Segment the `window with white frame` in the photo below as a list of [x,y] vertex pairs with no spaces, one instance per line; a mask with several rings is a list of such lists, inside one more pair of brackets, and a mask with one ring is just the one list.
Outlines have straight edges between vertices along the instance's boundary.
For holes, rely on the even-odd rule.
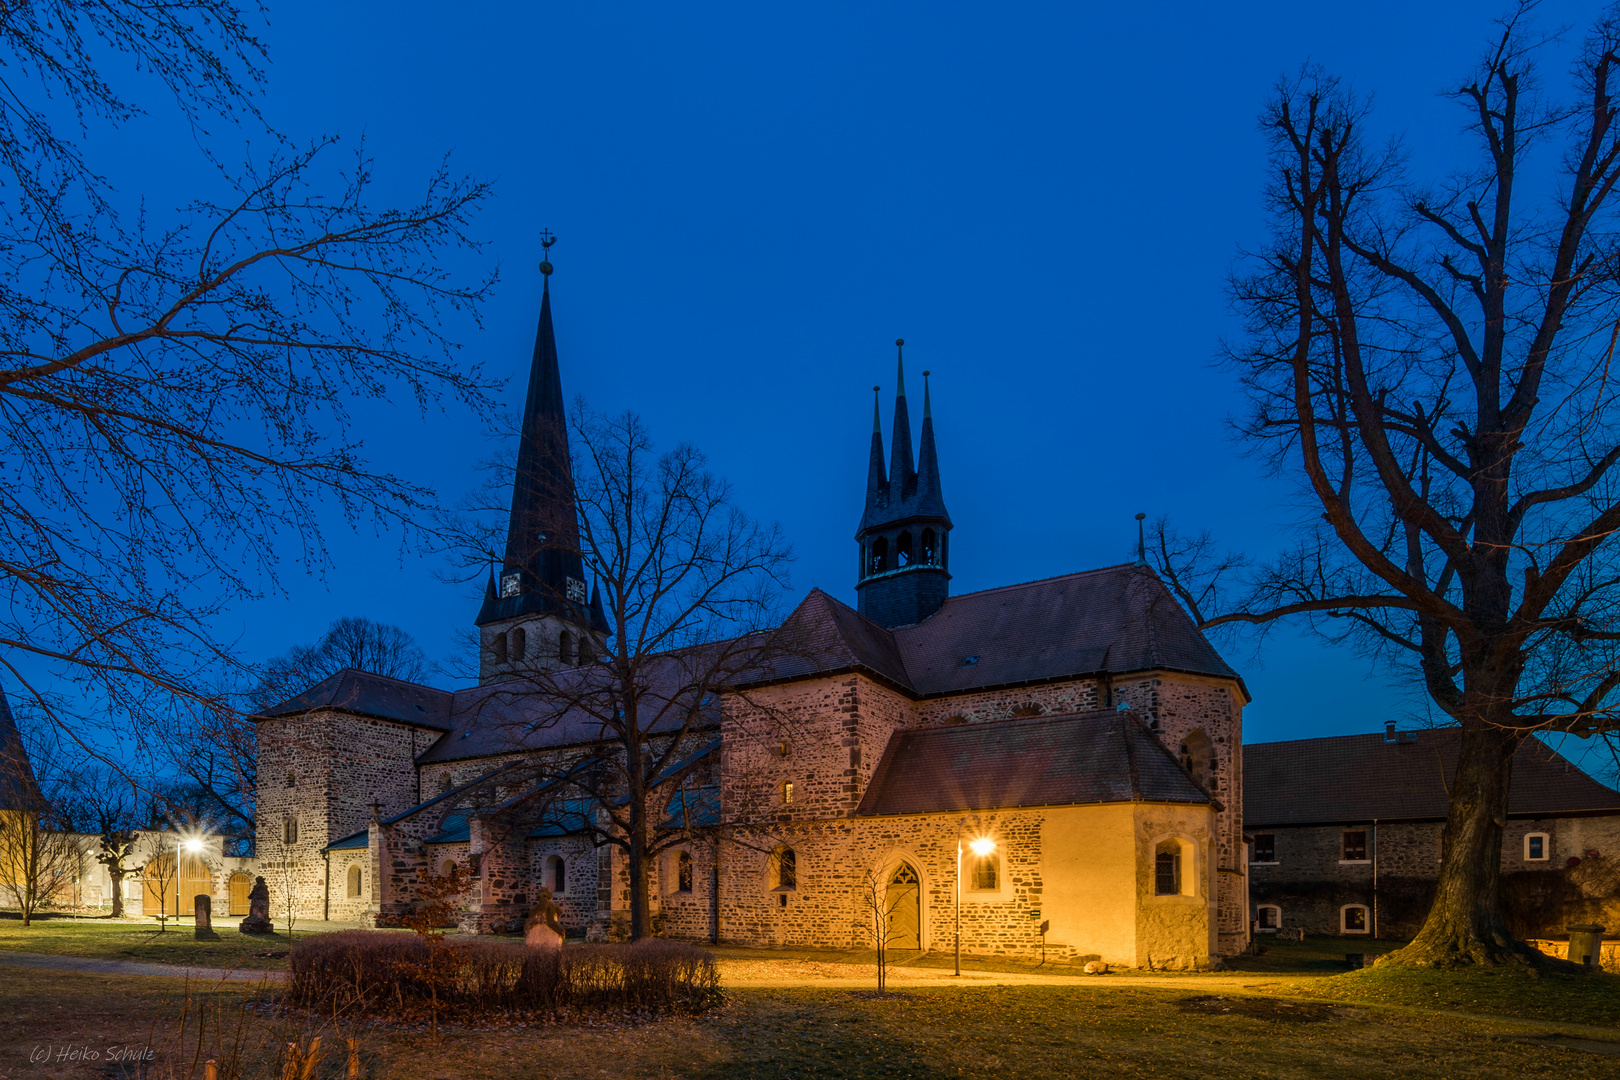
[[1281,916],[1280,907],[1276,905],[1259,905],[1256,910],[1256,921],[1261,932],[1275,932],[1281,926]]
[[1524,852],[1523,858],[1527,861],[1547,861],[1550,857],[1550,836],[1543,832],[1533,832],[1525,835],[1523,844]]
[[1341,907],[1341,933],[1350,934],[1365,934],[1370,932],[1369,909],[1366,905],[1351,904]]

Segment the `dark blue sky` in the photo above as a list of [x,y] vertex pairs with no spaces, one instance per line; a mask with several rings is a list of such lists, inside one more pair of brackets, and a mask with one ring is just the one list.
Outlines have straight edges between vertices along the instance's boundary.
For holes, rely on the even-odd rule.
[[[524,373],[538,305],[538,230],[557,232],[553,287],[565,387],[599,408],[642,412],[662,441],[695,441],[755,516],[780,520],[797,547],[796,593],[817,585],[852,603],[853,530],[861,505],[873,383],[893,389],[893,338],[905,336],[911,370],[931,369],[945,493],[954,518],[953,591],[962,592],[1124,561],[1140,509],[1263,555],[1282,540],[1292,489],[1268,478],[1229,440],[1224,421],[1241,406],[1231,374],[1213,366],[1221,337],[1234,331],[1223,280],[1242,246],[1260,242],[1263,145],[1254,118],[1273,82],[1312,58],[1378,96],[1374,124],[1405,138],[1419,172],[1442,166],[1464,150],[1460,112],[1437,93],[1464,74],[1489,33],[1493,8],[1475,3],[1249,4],[722,4],[528,3],[274,4],[266,113],[283,131],[364,136],[386,186],[420,176],[450,149],[457,169],[496,180],[497,195],[477,224],[504,279],[467,354],[505,377]],[[336,568],[324,581],[288,576],[288,597],[235,613],[244,651],[263,656],[316,636],[333,617],[360,613],[407,627],[435,657],[460,647],[476,608],[475,591],[441,583],[434,562],[400,550],[398,539],[338,527],[329,534]],[[1368,673],[1366,662],[1281,632],[1262,649],[1226,644],[1256,697],[1247,717],[1250,741],[1373,729],[1414,705]],[[406,404],[358,414],[372,461],[456,497],[491,450],[477,419],[454,411],[422,417]],[[154,199],[186,188],[196,150],[154,122],[123,141]],[[1588,19],[1589,5],[1547,3],[1546,25]]]

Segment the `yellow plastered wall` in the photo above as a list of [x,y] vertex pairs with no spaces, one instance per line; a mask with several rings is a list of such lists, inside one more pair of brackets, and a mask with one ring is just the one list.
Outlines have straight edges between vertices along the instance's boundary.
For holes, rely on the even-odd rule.
[[[1183,970],[1207,967],[1214,949],[1214,868],[1211,853],[1211,812],[1204,806],[1122,803],[1048,810],[1042,828],[1043,878],[1042,917],[1050,922],[1048,941],[1070,945],[1078,955],[1097,954],[1106,962],[1115,966]],[[1177,896],[1156,896],[1154,865],[1157,843],[1171,836],[1185,843],[1183,874],[1185,893]]]

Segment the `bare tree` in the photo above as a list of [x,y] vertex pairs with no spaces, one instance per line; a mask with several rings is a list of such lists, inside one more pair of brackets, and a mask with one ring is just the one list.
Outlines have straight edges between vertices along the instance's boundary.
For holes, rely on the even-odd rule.
[[[372,165],[362,153],[345,162],[331,139],[298,146],[265,127],[252,96],[265,78],[264,53],[251,13],[221,0],[78,3],[48,0],[8,10],[0,24],[0,57],[14,74],[0,108],[0,165],[9,193],[0,228],[0,451],[10,471],[0,491],[0,575],[8,599],[0,618],[0,659],[33,698],[33,709],[78,734],[89,721],[43,692],[50,679],[78,684],[71,700],[96,701],[98,712],[146,719],[173,705],[228,711],[230,703],[212,689],[242,669],[211,626],[225,606],[272,590],[290,551],[309,570],[328,565],[316,511],[329,506],[411,531],[423,517],[427,491],[367,465],[352,434],[351,402],[451,399],[486,406],[480,372],[456,361],[447,320],[474,318],[489,281],[460,282],[445,268],[454,249],[476,246],[464,229],[488,189],[439,170],[402,206],[374,204]],[[87,150],[142,112],[140,96],[154,90],[194,126],[210,177],[171,212],[113,185],[121,162]],[[257,143],[242,166],[213,157],[205,129]],[[130,61],[135,73],[98,67],[102,60]]]
[[142,818],[143,792],[138,783],[99,762],[86,762],[74,786],[74,799],[79,808],[80,828],[96,836],[90,852],[93,859],[107,869],[111,892],[111,917],[120,919],[124,914],[124,881],[140,872],[132,860]]
[[[778,526],[757,524],[734,505],[730,485],[709,471],[702,453],[686,443],[657,453],[639,416],[594,414],[580,401],[572,410],[572,467],[584,568],[597,587],[608,631],[604,639],[583,642],[579,665],[556,670],[536,657],[523,678],[493,685],[483,700],[495,723],[505,723],[514,742],[523,745],[538,731],[565,722],[598,734],[593,742],[567,760],[540,753],[527,766],[537,795],[506,808],[514,828],[533,817],[562,814],[569,799],[584,799],[597,809],[569,821],[622,852],[628,873],[631,938],[650,933],[650,874],[658,853],[714,830],[711,779],[717,772],[720,696],[786,654],[785,634],[774,632],[792,553]],[[469,540],[468,551],[488,551],[504,524]],[[510,490],[508,474],[491,485],[492,494]]]
[[75,805],[69,798],[72,775],[71,759],[52,730],[25,742],[10,721],[9,712],[0,712],[0,895],[9,895],[10,902],[19,909],[24,927],[30,926],[34,915],[45,906],[62,903],[65,892],[69,897],[83,873],[85,843],[73,828],[72,811]]
[[335,620],[314,644],[296,646],[265,663],[258,670],[256,683],[247,695],[249,706],[256,711],[274,706],[345,668],[379,674],[417,683],[429,675],[432,667],[411,634],[396,625],[381,623],[362,617],[347,617]]
[[886,991],[887,964],[887,949],[893,937],[893,918],[896,906],[888,901],[888,881],[869,866],[858,884],[859,908],[864,914],[863,927],[864,936],[872,943],[876,957],[877,990],[880,994]]
[[1497,888],[1512,755],[1533,732],[1612,737],[1616,729],[1620,579],[1611,538],[1620,519],[1614,351],[1620,316],[1613,192],[1620,175],[1620,137],[1612,94],[1620,27],[1613,10],[1597,20],[1577,54],[1567,101],[1539,91],[1537,63],[1551,45],[1528,29],[1526,3],[1503,22],[1474,73],[1451,90],[1476,138],[1478,158],[1445,181],[1425,186],[1409,178],[1399,149],[1373,141],[1366,104],[1316,68],[1280,86],[1261,118],[1270,144],[1271,239],[1232,284],[1248,332],[1230,354],[1254,405],[1241,431],[1280,473],[1299,478],[1308,512],[1296,546],[1253,572],[1246,595],[1195,585],[1165,529],[1159,563],[1205,626],[1295,618],[1410,671],[1436,712],[1461,729],[1436,900],[1418,936],[1390,962],[1429,965],[1535,959],[1507,930],[1498,907]]

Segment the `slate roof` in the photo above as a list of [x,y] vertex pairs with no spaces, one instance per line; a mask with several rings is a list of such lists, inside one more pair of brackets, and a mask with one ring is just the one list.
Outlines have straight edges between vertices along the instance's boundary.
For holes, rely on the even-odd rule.
[[[1400,733],[1404,742],[1387,742],[1383,734],[1354,735],[1245,745],[1244,750],[1244,822],[1246,830],[1283,826],[1404,820],[1443,820],[1447,812],[1449,779],[1455,770],[1459,728],[1443,728]],[[1522,742],[1512,761],[1508,813],[1523,816],[1550,816],[1598,811],[1620,811],[1620,793],[1602,785],[1537,738]]]
[[[1247,699],[1242,682],[1198,630],[1164,584],[1146,567],[1122,565],[948,598],[939,612],[919,624],[888,630],[820,590],[814,588],[779,628],[757,637],[763,662],[734,681],[743,687],[857,670],[915,699],[1065,679],[1158,670],[1178,671],[1235,680]],[[296,715],[320,708],[337,708],[444,732],[417,760],[425,764],[497,755],[521,750],[587,745],[603,738],[601,722],[586,710],[548,702],[520,678],[449,692],[347,669],[264,714],[273,717]],[[670,699],[691,680],[681,667],[694,652],[664,654],[651,669],[652,685]],[[674,730],[680,722],[673,714],[657,730]],[[578,676],[560,672],[551,679],[586,678],[586,668]]]
[[845,670],[860,670],[915,696],[925,697],[1102,674],[1117,675],[1148,670],[1172,670],[1242,681],[1211,646],[1167,588],[1150,569],[1127,564],[947,598],[941,610],[921,623],[888,630],[815,588],[777,632],[785,652],[757,681],[778,681]]
[[344,669],[286,701],[265,711],[257,719],[299,715],[322,708],[330,708],[440,731],[449,731],[453,695],[449,692],[385,676],[353,669]]
[[1016,719],[919,730],[899,730],[892,735],[855,816],[874,816],[1136,801],[1208,804],[1212,799],[1192,781],[1162,745],[1128,710]]

